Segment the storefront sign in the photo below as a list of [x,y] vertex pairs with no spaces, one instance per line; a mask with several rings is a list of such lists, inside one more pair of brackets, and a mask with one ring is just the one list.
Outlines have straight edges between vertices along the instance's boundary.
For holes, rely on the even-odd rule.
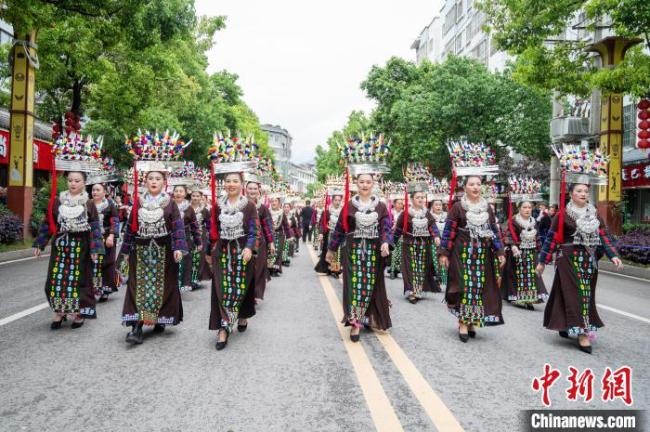
[[623,188],[650,187],[650,161],[624,166],[621,172],[622,178]]

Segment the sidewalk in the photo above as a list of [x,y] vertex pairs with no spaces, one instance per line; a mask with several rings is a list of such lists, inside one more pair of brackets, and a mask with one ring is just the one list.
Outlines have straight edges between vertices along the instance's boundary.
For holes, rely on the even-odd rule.
[[650,268],[646,268],[629,264],[625,264],[624,269],[620,271],[616,271],[615,267],[610,261],[604,258],[599,261],[599,270],[610,272],[616,275],[620,275],[633,277],[648,280],[650,283]]
[[[33,257],[33,248],[28,248],[12,251],[0,253],[0,263],[6,262]],[[50,249],[49,244],[42,253],[42,255],[50,254]]]

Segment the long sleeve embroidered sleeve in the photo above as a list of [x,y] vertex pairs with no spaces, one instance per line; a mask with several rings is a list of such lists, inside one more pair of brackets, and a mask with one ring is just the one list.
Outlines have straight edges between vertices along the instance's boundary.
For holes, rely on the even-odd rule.
[[334,230],[330,232],[328,245],[328,249],[332,251],[337,250],[340,245],[344,242],[345,238],[345,233],[343,229],[343,220],[342,222],[343,217],[341,216],[338,220]]
[[555,216],[552,221],[550,229],[547,232],[540,251],[538,258],[539,263],[548,264],[552,261],[552,257],[554,252],[558,245],[555,238],[555,235],[558,229],[559,221],[559,217]]
[[86,206],[88,218],[88,220],[90,227],[90,250],[91,254],[99,254],[103,255],[105,251],[102,232],[102,228],[99,220],[99,216],[95,205],[92,201],[88,201]]
[[172,200],[167,207],[171,206],[170,213],[170,219],[168,222],[170,225],[171,231],[172,251],[181,251],[184,255],[188,253],[188,247],[185,234],[185,230],[183,220],[177,205]]
[[458,229],[459,215],[458,204],[455,204],[450,210],[446,221],[442,236],[440,247],[440,255],[445,256],[449,256],[453,248]]

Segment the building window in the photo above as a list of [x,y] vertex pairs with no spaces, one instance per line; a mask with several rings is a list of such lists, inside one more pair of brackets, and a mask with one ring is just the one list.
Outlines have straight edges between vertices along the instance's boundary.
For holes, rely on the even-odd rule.
[[456,37],[455,42],[455,53],[458,54],[462,51],[463,47],[462,41],[462,37],[463,33],[461,33]]
[[456,22],[462,21],[461,20],[464,15],[464,13],[463,0],[458,0],[456,4],[456,11],[457,9],[456,18]]
[[457,11],[456,4],[454,4],[445,16],[445,21],[443,27],[443,35],[446,35],[454,26],[457,20]]
[[636,145],[636,113],[637,115],[636,103],[630,103],[632,104],[625,105],[623,109],[623,148],[634,148]]

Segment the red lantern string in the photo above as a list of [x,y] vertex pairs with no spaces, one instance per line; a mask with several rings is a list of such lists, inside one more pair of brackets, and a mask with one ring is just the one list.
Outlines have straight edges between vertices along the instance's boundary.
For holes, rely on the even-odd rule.
[[408,222],[409,202],[408,187],[405,183],[404,190],[405,197],[404,202],[404,209],[402,214],[403,218],[403,233],[406,234],[408,230]]
[[216,214],[217,207],[216,196],[216,184],[214,167],[214,163],[212,161],[211,166],[211,192],[212,204],[211,219],[210,234],[210,238],[212,242],[216,242],[218,239],[217,221]]
[[555,240],[556,244],[560,244],[564,242],[564,226],[565,212],[566,190],[566,174],[563,169],[561,176],[561,188],[559,208],[558,221],[558,227],[555,236]]
[[51,179],[51,191],[49,200],[48,205],[48,219],[49,231],[52,236],[56,235],[57,229],[53,213],[54,206],[54,202],[56,198],[57,192],[57,185],[56,162],[56,158],[52,154]]
[[519,239],[514,228],[513,217],[513,213],[512,198],[510,197],[508,201],[508,227],[514,243],[519,243]]
[[138,219],[137,215],[139,202],[139,184],[137,165],[137,161],[134,161],[134,185],[133,200],[133,204],[131,214],[132,219],[131,220],[131,231],[135,234],[138,230]]
[[452,168],[452,177],[450,185],[450,193],[448,203],[448,209],[451,209],[453,203],[453,199],[455,194],[455,190],[457,186],[457,174],[455,168]]
[[343,219],[342,224],[344,232],[347,233],[349,230],[348,214],[349,212],[350,188],[349,169],[350,168],[346,167],[345,174],[344,205],[342,211],[342,215]]

